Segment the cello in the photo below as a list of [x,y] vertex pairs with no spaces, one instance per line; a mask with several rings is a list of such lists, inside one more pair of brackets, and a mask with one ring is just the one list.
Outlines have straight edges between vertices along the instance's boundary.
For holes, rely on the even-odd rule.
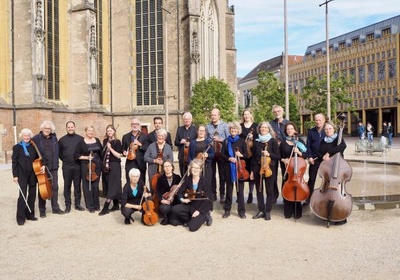
[[287,201],[296,202],[300,202],[307,199],[310,195],[310,191],[308,186],[304,180],[304,174],[307,168],[307,164],[303,157],[298,157],[298,154],[294,150],[297,146],[297,140],[296,138],[292,151],[286,170],[284,178],[287,172],[288,178],[283,186],[282,191],[282,195]]
[[[38,181],[38,186],[40,195],[43,200],[50,199],[52,196],[52,182],[53,178],[47,166],[45,166],[45,172],[42,173],[43,162],[41,153],[36,145],[33,141],[29,141],[34,147],[39,156],[39,158],[34,160],[32,164],[34,171]],[[48,176],[49,174],[50,178]]]
[[[346,192],[345,184],[350,181],[352,176],[352,168],[348,162],[343,157],[339,151],[327,161],[321,162],[318,172],[318,174],[322,179],[322,183],[320,188],[314,190],[310,200],[310,208],[315,215],[320,218],[327,221],[327,227],[329,227],[331,221],[334,222],[341,222],[346,220],[351,213],[353,205],[352,196]],[[340,119],[340,129],[339,129],[337,145],[338,145],[342,142],[345,114],[341,114],[338,118]]]

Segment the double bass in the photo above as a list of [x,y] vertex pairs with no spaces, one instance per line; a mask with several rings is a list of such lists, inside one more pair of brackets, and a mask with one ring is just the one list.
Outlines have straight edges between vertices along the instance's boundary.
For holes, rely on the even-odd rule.
[[295,140],[295,144],[293,147],[291,155],[289,159],[289,163],[286,167],[285,175],[288,174],[288,178],[283,186],[282,191],[282,195],[287,201],[296,202],[300,202],[307,199],[310,195],[310,191],[308,186],[304,180],[304,174],[307,168],[307,164],[303,157],[298,157],[296,152],[293,151],[297,148],[297,140]]
[[[352,211],[353,203],[352,196],[346,192],[346,183],[350,181],[352,176],[352,168],[348,162],[343,157],[341,153],[337,153],[327,161],[322,161],[317,174],[322,178],[322,183],[320,188],[314,190],[310,200],[310,208],[315,215],[320,218],[327,221],[327,227],[329,227],[331,221],[334,222],[338,222],[345,221]],[[340,123],[340,129],[339,129],[337,145],[338,145],[342,142],[345,114],[339,115]]]
[[45,172],[42,173],[43,161],[42,156],[38,148],[34,142],[30,140],[30,142],[34,147],[39,156],[39,158],[34,160],[32,164],[33,168],[34,171],[38,181],[38,187],[40,195],[43,200],[50,199],[52,196],[52,182],[53,178],[50,172],[47,167],[46,165],[45,168]]

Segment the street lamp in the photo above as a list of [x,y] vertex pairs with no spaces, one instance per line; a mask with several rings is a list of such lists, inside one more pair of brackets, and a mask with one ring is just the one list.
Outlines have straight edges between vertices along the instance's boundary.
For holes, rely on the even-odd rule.
[[319,5],[319,7],[325,5],[325,12],[326,32],[326,50],[327,68],[326,72],[327,78],[327,117],[329,121],[331,118],[331,105],[330,86],[330,69],[329,44],[329,38],[328,19],[328,3],[335,0],[326,0],[325,2]]

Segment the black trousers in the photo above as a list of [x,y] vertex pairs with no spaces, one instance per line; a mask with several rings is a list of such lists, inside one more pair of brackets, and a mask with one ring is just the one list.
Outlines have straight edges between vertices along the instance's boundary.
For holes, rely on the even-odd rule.
[[239,188],[238,190],[236,188],[236,192],[238,191],[238,213],[240,214],[244,214],[245,212],[244,193],[244,183],[243,181],[239,181],[237,187],[237,182],[233,183],[228,183],[227,181],[226,194],[225,201],[223,207],[224,211],[229,211],[231,210],[232,202],[233,191],[234,187]]
[[[51,206],[53,211],[60,209],[58,202],[58,192],[59,188],[58,181],[58,170],[50,170],[53,180],[52,181],[52,189]],[[46,210],[46,200],[42,199],[39,192],[38,200],[39,208],[39,209],[41,213],[44,213]]]
[[217,184],[216,179],[217,171],[217,167],[218,165],[219,184],[219,194],[221,195],[225,195],[225,187],[224,170],[223,165],[221,161],[218,161],[212,160],[211,165],[212,172],[211,183],[212,191],[213,195],[216,195],[217,193]]
[[[260,176],[258,172],[254,173],[254,177],[256,186],[257,199],[258,207],[259,211],[264,212],[269,212],[272,210],[272,206],[274,199],[275,201],[274,188],[274,182],[276,175],[276,173],[274,173],[275,169],[271,168],[272,172],[271,176],[267,178],[263,177],[261,182],[260,180]],[[267,198],[266,199],[264,203],[264,199],[264,190],[265,190]]]
[[36,196],[36,185],[32,185],[28,186],[26,180],[20,180],[18,183],[23,193],[32,212],[29,212],[28,208],[26,205],[25,201],[20,192],[19,191],[19,196],[17,202],[17,211],[16,216],[17,222],[25,222],[26,219],[35,217],[35,212],[34,212]]
[[181,203],[183,204],[178,204],[172,207],[172,209],[169,222],[173,225],[176,226],[184,224],[187,224],[189,230],[193,232],[198,230],[205,222],[206,218],[205,214],[200,213],[197,217],[192,218],[190,211],[191,206],[188,204]]
[[80,165],[75,165],[77,166],[63,166],[62,171],[63,169],[64,187],[64,192],[65,206],[70,208],[71,204],[71,190],[72,184],[73,182],[74,190],[74,202],[75,206],[80,205],[81,203],[81,174]]
[[312,165],[311,163],[309,166],[309,176],[308,185],[310,189],[310,198],[314,190],[315,184],[316,179],[318,171],[320,165],[320,161],[314,161],[316,162]]

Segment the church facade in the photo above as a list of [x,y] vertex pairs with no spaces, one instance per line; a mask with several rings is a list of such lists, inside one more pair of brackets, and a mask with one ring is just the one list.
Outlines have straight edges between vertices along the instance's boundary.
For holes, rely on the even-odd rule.
[[155,116],[162,116],[166,127],[174,137],[177,126],[182,125],[182,113],[188,110],[192,86],[201,78],[214,76],[227,82],[234,93],[237,89],[236,74],[236,53],[234,35],[234,10],[227,0],[133,0],[119,1],[97,0],[27,0],[13,1],[9,0],[0,2],[0,114],[1,150],[10,150],[15,141],[16,135],[24,126],[37,133],[42,120],[53,120],[59,136],[63,135],[66,121],[73,120],[77,125],[77,132],[82,134],[85,126],[91,125],[95,126],[97,137],[105,135],[105,127],[112,123],[118,127],[118,136],[130,131],[130,118],[138,116],[144,129],[153,130],[152,121]]

